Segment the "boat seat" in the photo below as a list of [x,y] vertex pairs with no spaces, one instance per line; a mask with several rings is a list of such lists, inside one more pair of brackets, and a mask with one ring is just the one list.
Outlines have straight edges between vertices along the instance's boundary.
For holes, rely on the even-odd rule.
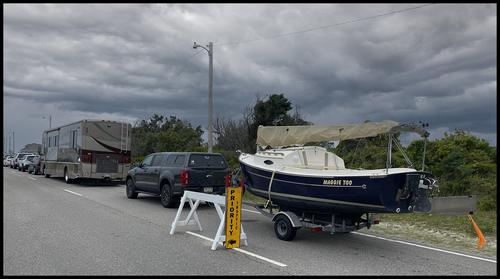
[[305,148],[302,150],[298,150],[292,154],[288,155],[284,161],[284,165],[301,168],[311,169],[328,170],[332,170],[345,169],[344,161],[338,156],[330,152],[327,152],[326,149],[319,147],[313,147],[311,148]]

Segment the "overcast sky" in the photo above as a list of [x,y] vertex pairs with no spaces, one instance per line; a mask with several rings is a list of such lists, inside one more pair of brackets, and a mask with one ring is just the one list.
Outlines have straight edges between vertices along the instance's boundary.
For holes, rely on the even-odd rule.
[[214,118],[241,119],[243,110],[259,98],[282,93],[297,107],[303,118],[316,124],[350,124],[366,120],[423,121],[430,123],[431,138],[441,138],[445,132],[459,128],[485,139],[496,146],[497,4],[338,4],[96,4],[4,4],[3,70],[4,140],[14,131],[16,150],[29,143],[40,143],[42,131],[48,128],[50,114],[53,127],[88,118],[134,122],[149,117],[153,114],[174,115],[206,129],[207,124],[208,76],[208,56],[205,50],[192,48],[194,40],[200,44],[214,43]]

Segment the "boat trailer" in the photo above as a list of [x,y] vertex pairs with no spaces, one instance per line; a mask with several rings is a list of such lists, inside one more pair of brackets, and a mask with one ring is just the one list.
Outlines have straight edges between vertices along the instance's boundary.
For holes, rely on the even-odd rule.
[[331,219],[327,221],[323,218],[319,218],[313,213],[302,212],[300,216],[291,211],[280,211],[278,208],[276,213],[273,213],[273,209],[278,207],[267,204],[265,205],[255,205],[255,208],[263,215],[271,219],[274,223],[275,234],[279,239],[287,241],[293,240],[298,229],[303,228],[307,228],[314,232],[326,231],[331,234],[340,233],[347,233],[358,230],[365,227],[369,229],[371,225],[379,223],[378,215],[366,213],[364,218],[350,218],[345,216],[332,214]]

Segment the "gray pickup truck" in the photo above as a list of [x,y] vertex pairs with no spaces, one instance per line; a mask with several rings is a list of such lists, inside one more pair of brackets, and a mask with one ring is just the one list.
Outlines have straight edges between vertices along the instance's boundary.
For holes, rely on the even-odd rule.
[[144,193],[156,195],[160,195],[161,204],[165,207],[174,207],[183,194],[184,190],[221,194],[225,193],[225,177],[229,174],[230,170],[225,159],[221,154],[217,153],[181,152],[162,152],[148,155],[139,165],[129,170],[126,179],[126,193],[127,197],[133,199],[137,198],[138,193]]

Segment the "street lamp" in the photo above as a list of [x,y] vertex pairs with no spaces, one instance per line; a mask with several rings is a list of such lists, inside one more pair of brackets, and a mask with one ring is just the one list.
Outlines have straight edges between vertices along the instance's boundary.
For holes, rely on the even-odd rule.
[[200,47],[204,49],[208,52],[209,58],[209,85],[208,106],[208,152],[210,153],[212,152],[213,140],[212,133],[213,135],[212,118],[212,95],[213,73],[213,43],[211,42],[205,47],[194,42],[193,47],[193,49]]

